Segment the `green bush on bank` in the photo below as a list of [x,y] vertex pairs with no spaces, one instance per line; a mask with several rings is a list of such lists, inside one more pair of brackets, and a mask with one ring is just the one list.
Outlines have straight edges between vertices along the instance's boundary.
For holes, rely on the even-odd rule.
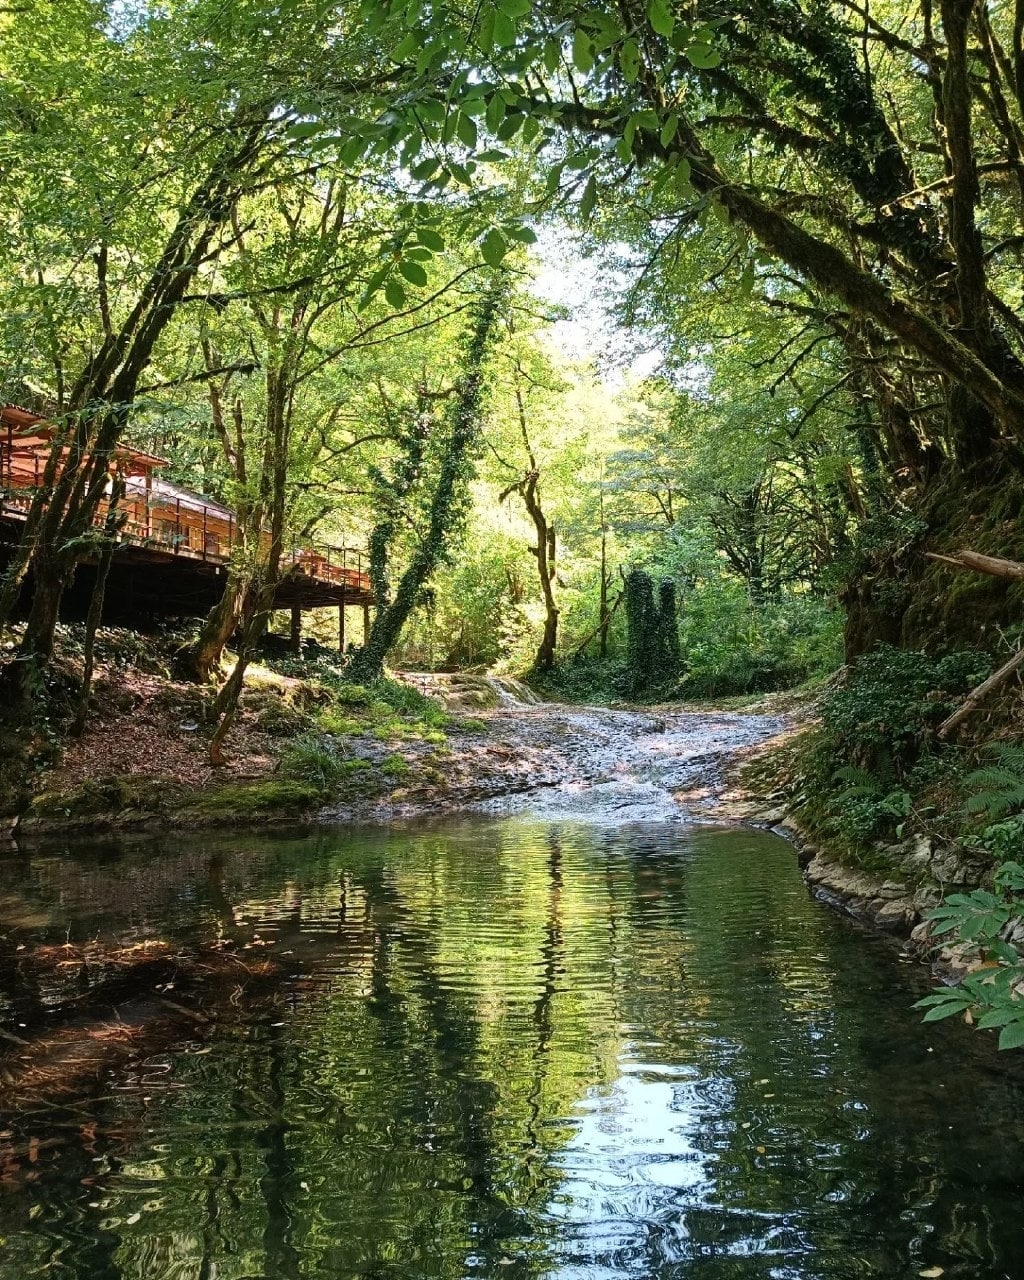
[[[833,672],[842,662],[842,614],[821,597],[796,596],[759,607],[752,606],[746,592],[724,582],[719,590],[691,591],[679,613],[679,650],[681,675],[650,683],[640,696],[645,702],[677,699],[712,699],[766,693],[799,686]],[[582,656],[564,658],[551,673],[530,673],[529,682],[547,695],[572,701],[605,701],[636,697],[633,678],[620,648],[604,659]]]
[[938,656],[881,645],[861,657],[821,701],[821,727],[811,736],[803,754],[800,794],[794,806],[804,825],[814,834],[838,840],[854,858],[873,842],[899,839],[909,830],[926,828],[936,833],[951,835],[963,826],[964,779],[969,769],[969,754],[962,748],[937,742],[936,728],[991,669],[991,658],[974,650],[957,650]]

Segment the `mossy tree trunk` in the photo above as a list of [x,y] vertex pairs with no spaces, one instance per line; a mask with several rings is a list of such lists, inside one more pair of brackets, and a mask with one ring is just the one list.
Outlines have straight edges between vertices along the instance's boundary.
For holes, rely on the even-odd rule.
[[385,662],[435,571],[453,555],[453,539],[465,514],[474,455],[479,437],[479,415],[486,357],[506,291],[504,280],[498,277],[482,300],[467,346],[464,373],[447,415],[449,422],[447,437],[429,504],[427,525],[392,597],[388,578],[395,525],[391,517],[377,525],[371,538],[371,574],[378,608],[365,643],[356,653],[346,671],[347,678],[354,683],[370,683],[382,677]]

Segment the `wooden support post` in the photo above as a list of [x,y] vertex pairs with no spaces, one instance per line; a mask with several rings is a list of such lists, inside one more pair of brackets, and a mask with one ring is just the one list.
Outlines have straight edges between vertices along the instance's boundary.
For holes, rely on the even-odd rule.
[[363,604],[363,642],[364,648],[367,643],[370,630],[370,606],[367,604]]
[[339,619],[339,653],[344,655],[346,646],[346,625],[344,593],[338,607]]
[[291,608],[290,637],[290,646],[293,652],[297,654],[301,653],[301,641],[302,637],[301,624],[301,607],[294,604]]

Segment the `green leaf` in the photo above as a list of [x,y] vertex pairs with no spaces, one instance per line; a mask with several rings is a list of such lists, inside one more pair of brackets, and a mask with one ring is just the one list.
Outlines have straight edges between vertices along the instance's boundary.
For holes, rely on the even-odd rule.
[[418,163],[410,170],[411,176],[418,181],[428,181],[435,175],[440,166],[440,161],[434,157],[430,157]]
[[537,242],[537,236],[533,229],[529,227],[517,224],[513,224],[504,226],[504,233],[508,238],[524,244],[533,244]]
[[660,142],[663,147],[668,147],[674,138],[678,129],[679,121],[679,117],[675,114],[670,114],[663,124],[660,133]]
[[1024,891],[1024,866],[1015,862],[1009,862],[1000,866],[996,874],[996,883],[1001,887],[1015,891]]
[[511,17],[523,17],[530,13],[532,9],[532,0],[498,0],[498,8]]
[[584,75],[592,70],[594,63],[594,48],[592,40],[588,33],[578,27],[573,34],[572,49],[572,57],[575,67]]
[[598,188],[595,175],[591,174],[588,179],[580,205],[580,215],[585,222],[589,220],[596,205]]
[[[341,150],[339,157],[343,166],[348,167],[355,165],[363,156],[366,150],[366,140],[354,136],[348,140]],[[316,144],[318,148],[326,142],[331,140],[322,139]]]
[[634,128],[652,131],[658,130],[660,122],[656,112],[650,109],[647,109],[634,113],[631,118]]
[[488,103],[485,115],[485,122],[488,129],[491,133],[496,133],[505,117],[506,107],[504,100],[498,93],[494,93]]
[[1024,1018],[1004,1026],[1000,1034],[998,1045],[1000,1050],[1024,1047]]
[[492,228],[487,231],[481,243],[481,253],[484,260],[489,266],[498,267],[506,255],[509,247],[504,237],[497,228]]
[[516,42],[516,25],[512,17],[502,10],[496,10],[494,17],[494,44],[500,48],[507,48]]
[[986,1010],[977,1021],[978,1029],[986,1029],[1001,1028],[1020,1018],[1020,1011],[1007,1007]]
[[385,287],[385,297],[390,306],[397,309],[402,307],[406,301],[406,292],[403,286],[397,279],[390,278]]
[[923,1017],[922,1022],[932,1022],[946,1019],[964,1012],[970,1005],[970,1003],[951,1002],[933,1006]]
[[432,97],[424,97],[419,100],[417,104],[420,115],[425,119],[437,124],[441,124],[447,119],[447,110],[444,103]]
[[496,11],[488,8],[484,13],[480,21],[478,32],[478,42],[485,53],[493,52],[495,45]]
[[649,20],[653,29],[661,36],[670,37],[675,25],[674,18],[666,0],[650,0],[647,11]]
[[560,65],[561,59],[561,44],[556,40],[550,39],[545,44],[543,54],[543,59],[544,65],[549,74],[554,74]]
[[555,164],[548,172],[545,182],[546,193],[550,195],[555,193],[560,187],[564,169],[564,165],[560,164]]
[[391,270],[391,263],[389,262],[372,275],[360,300],[357,309],[361,311],[366,308],[380,289]]
[[398,269],[402,276],[411,284],[418,287],[424,286],[427,282],[427,272],[421,264],[404,257],[398,264]]
[[640,64],[639,48],[635,40],[629,39],[624,42],[619,53],[619,64],[624,78],[628,84],[634,83],[639,76]]
[[410,57],[420,49],[421,41],[419,33],[411,30],[395,48],[392,52],[391,57],[394,62],[399,63],[403,62]]
[[424,227],[418,227],[416,230],[416,237],[418,242],[434,252],[442,252],[445,247],[445,241],[442,235],[438,232],[430,228]]
[[537,138],[541,131],[541,126],[539,121],[531,116],[527,116],[522,129],[522,140],[525,144],[529,145]]
[[524,123],[525,117],[519,113],[507,115],[496,131],[496,136],[499,141],[509,141],[516,135]]
[[720,65],[722,59],[718,51],[708,44],[698,42],[690,45],[685,52],[687,58],[692,65],[699,69],[710,69]]
[[289,137],[298,140],[309,138],[320,132],[325,127],[320,121],[306,121],[293,124],[287,131]]
[[476,147],[478,139],[478,132],[476,124],[470,116],[464,113],[460,113],[457,120],[456,132],[461,142],[468,148],[472,150]]

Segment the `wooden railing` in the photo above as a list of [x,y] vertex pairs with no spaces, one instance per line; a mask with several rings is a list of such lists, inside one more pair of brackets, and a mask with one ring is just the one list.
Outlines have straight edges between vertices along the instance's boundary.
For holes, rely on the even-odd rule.
[[[240,538],[236,517],[222,507],[205,504],[200,497],[187,500],[158,497],[149,500],[132,493],[120,501],[118,542],[192,560],[227,565]],[[358,550],[307,540],[293,542],[282,557],[282,573],[303,575],[311,579],[364,592],[370,591],[370,579],[363,567],[363,554]],[[18,483],[26,473],[23,467],[15,473],[9,457],[0,448],[0,512],[22,519],[27,513],[38,485]],[[101,528],[107,519],[107,503],[102,503],[92,523]]]

